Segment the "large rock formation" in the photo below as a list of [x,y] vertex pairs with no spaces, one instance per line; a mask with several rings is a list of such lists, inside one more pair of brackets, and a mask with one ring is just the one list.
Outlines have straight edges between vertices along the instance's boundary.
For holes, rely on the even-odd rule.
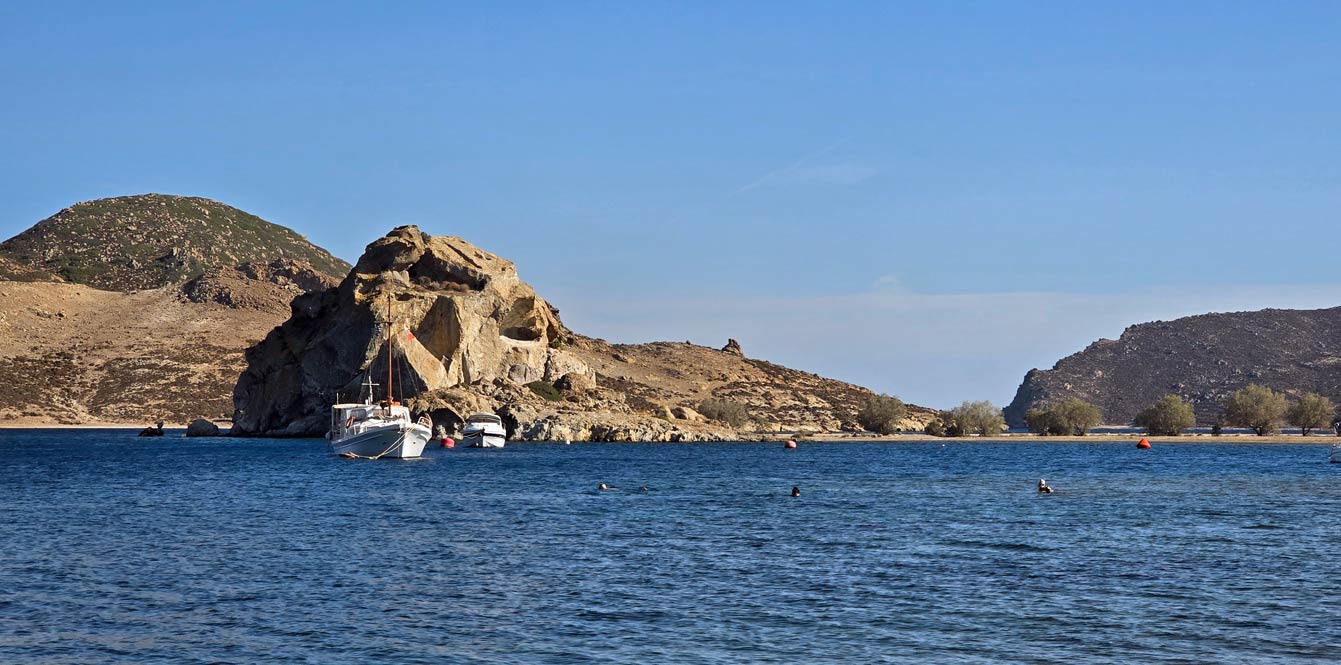
[[399,352],[392,361],[400,372],[391,391],[398,398],[502,378],[520,384],[545,379],[547,367],[558,364],[568,371],[591,372],[578,362],[554,360],[562,354],[549,347],[564,331],[556,311],[520,280],[511,262],[478,249],[460,238],[428,235],[413,226],[405,226],[372,243],[348,277],[337,287],[295,299],[292,317],[248,353],[248,367],[234,390],[235,416],[233,431],[241,434],[318,435],[326,431],[328,407],[338,395],[353,398],[366,371],[380,379],[386,372],[384,329],[389,328]]
[[[519,278],[513,264],[455,237],[433,237],[412,226],[398,228],[370,245],[349,276],[338,287],[300,297],[293,302],[291,318],[248,352],[248,366],[234,390],[234,435],[317,436],[327,431],[329,407],[336,399],[355,399],[366,373],[384,384],[387,366],[384,327],[390,301],[397,376],[393,394],[449,432],[473,411],[492,411],[503,417],[511,438],[526,440],[683,441],[736,439],[741,435],[722,424],[706,422],[694,409],[705,399],[726,399],[747,408],[751,432],[815,432],[851,429],[851,420],[870,390],[741,356],[738,344],[721,350],[681,343],[616,345],[572,333],[563,326],[556,311]],[[916,427],[934,412],[913,406],[907,426]]]
[[1253,382],[1289,393],[1318,392],[1341,402],[1341,308],[1316,310],[1265,310],[1253,312],[1209,314],[1131,326],[1116,340],[1099,339],[1084,350],[1058,361],[1051,370],[1030,370],[1005,413],[1011,426],[1023,426],[1024,413],[1034,407],[1075,397],[1099,405],[1106,423],[1125,424],[1164,394],[1174,393],[1192,402],[1200,424],[1214,423],[1220,415],[1226,395]]

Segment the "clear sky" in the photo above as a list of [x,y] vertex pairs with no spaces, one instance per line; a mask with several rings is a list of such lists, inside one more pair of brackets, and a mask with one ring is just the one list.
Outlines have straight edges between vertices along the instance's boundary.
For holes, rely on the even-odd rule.
[[1341,3],[1190,2],[658,3],[15,2],[0,2],[0,236],[8,237],[75,201],[148,191],[215,198],[293,228],[348,261],[392,226],[413,222],[431,233],[458,235],[510,259],[576,330],[616,341],[683,339],[716,346],[735,336],[749,355],[852,381],[934,407],[977,398],[1008,402],[1022,376],[1131,323],[1211,310],[1341,305],[1341,232]]

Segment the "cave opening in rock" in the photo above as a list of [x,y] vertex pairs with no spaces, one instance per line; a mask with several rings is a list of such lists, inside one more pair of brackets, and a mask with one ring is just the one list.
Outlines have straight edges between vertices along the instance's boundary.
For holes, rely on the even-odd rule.
[[433,422],[433,436],[439,436],[442,431],[451,436],[458,436],[461,428],[464,423],[464,418],[454,410],[448,407],[433,408],[427,413]]
[[500,335],[513,340],[531,342],[541,340],[545,333],[540,318],[536,312],[536,299],[532,297],[517,299],[501,319],[500,326]]

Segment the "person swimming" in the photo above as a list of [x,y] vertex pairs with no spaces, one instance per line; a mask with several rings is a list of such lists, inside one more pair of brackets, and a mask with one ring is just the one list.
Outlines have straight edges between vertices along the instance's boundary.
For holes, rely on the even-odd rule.
[[605,483],[600,483],[598,486],[598,491],[618,491],[619,488],[609,486]]
[[801,494],[799,486],[794,486],[791,490],[791,497],[799,497]]
[[1040,493],[1053,493],[1054,490],[1048,485],[1044,479],[1040,479],[1038,485],[1037,491]]

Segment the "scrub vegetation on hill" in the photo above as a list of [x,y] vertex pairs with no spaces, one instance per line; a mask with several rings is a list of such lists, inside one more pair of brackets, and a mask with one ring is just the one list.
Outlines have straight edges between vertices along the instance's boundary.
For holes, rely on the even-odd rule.
[[175,285],[201,275],[211,268],[230,268],[246,262],[267,262],[283,259],[305,262],[319,272],[343,278],[351,266],[304,239],[300,234],[233,207],[205,198],[147,194],[81,202],[65,209],[0,244],[0,278],[35,282],[53,278],[107,290],[135,290]]

